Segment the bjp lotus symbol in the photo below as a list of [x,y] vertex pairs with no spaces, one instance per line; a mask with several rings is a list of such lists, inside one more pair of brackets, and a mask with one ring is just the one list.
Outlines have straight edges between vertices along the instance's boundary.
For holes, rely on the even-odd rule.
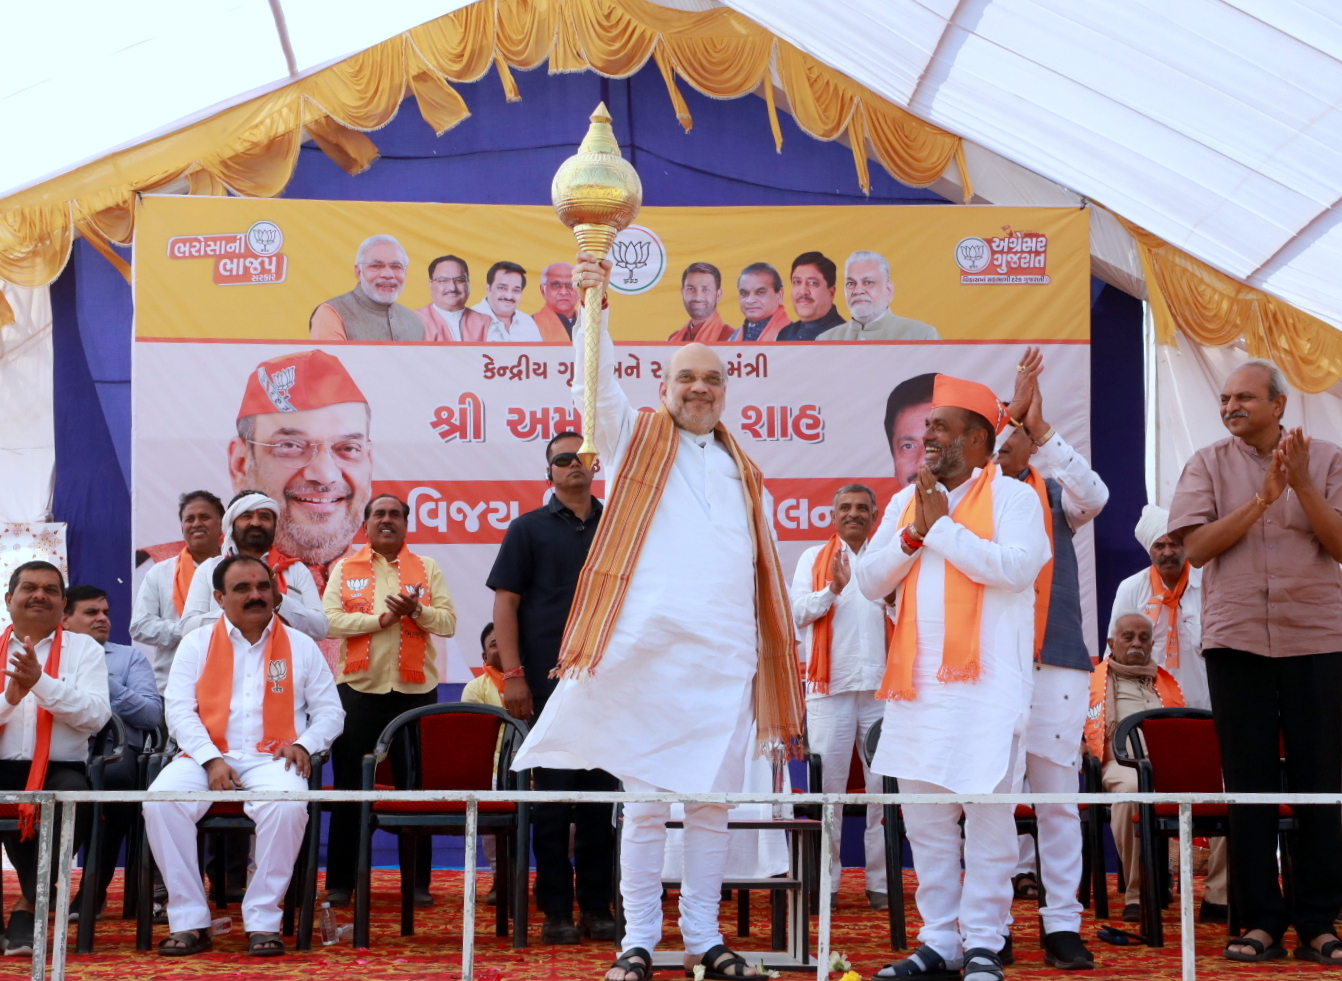
[[277,694],[282,694],[284,690],[283,683],[287,677],[287,659],[277,659],[269,662],[267,668],[267,677],[272,686],[271,691]]
[[955,248],[955,262],[964,272],[973,273],[981,271],[989,265],[991,253],[986,242],[980,237],[966,237],[958,242]]

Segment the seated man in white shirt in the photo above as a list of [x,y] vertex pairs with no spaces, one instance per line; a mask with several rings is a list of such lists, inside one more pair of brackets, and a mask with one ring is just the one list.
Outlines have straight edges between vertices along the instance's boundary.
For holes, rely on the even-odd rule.
[[[807,734],[810,751],[821,758],[824,793],[846,792],[854,747],[861,748],[871,727],[884,715],[884,704],[875,698],[885,668],[887,643],[885,602],[866,598],[852,577],[851,565],[864,550],[877,516],[875,493],[863,484],[848,484],[836,491],[832,511],[834,534],[827,543],[807,549],[799,560],[790,590],[792,610],[807,660],[806,679]],[[881,806],[869,805],[864,841],[866,897],[873,910],[884,910],[889,906]],[[836,820],[832,841],[833,869],[840,870],[841,820]],[[866,791],[880,793],[882,780],[863,764]],[[831,908],[837,908],[840,875],[832,877]]]
[[[313,640],[288,627],[275,615],[276,593],[271,570],[255,556],[240,554],[224,558],[214,569],[215,599],[224,613],[212,626],[189,633],[179,646],[165,694],[168,729],[184,753],[162,770],[150,791],[303,791],[311,769],[310,754],[326,751],[342,729],[344,717],[330,669]],[[157,949],[164,956],[183,956],[209,949],[211,913],[197,863],[197,822],[211,806],[206,801],[146,802],[144,812],[150,845],[167,887],[170,934]],[[281,906],[307,824],[307,805],[297,801],[248,802],[243,810],[256,823],[255,868],[241,906],[250,955],[274,956],[286,953],[280,934]]]
[[[61,572],[48,562],[34,561],[20,565],[12,574],[5,600],[13,624],[0,637],[5,654],[5,675],[8,680],[0,707],[0,790],[89,790],[85,772],[89,737],[103,728],[111,714],[103,649],[92,637],[60,629],[65,607],[65,585]],[[14,902],[6,932],[6,955],[32,953],[38,840],[35,831],[36,805],[20,806],[21,832],[3,835],[4,846],[17,873],[22,896]],[[85,838],[88,818],[81,813],[76,830],[76,844]]]

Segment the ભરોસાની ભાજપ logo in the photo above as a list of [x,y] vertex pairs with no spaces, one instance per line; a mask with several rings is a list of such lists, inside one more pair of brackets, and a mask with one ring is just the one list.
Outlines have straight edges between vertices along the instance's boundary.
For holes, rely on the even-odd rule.
[[1009,226],[1003,226],[1001,235],[985,237],[969,236],[957,241],[954,250],[954,259],[961,272],[960,281],[962,285],[1047,285],[1052,281],[1046,272],[1048,237],[1043,233],[1014,230]]
[[287,257],[281,252],[284,236],[278,225],[268,220],[254,222],[245,232],[171,237],[168,242],[167,254],[170,259],[214,258],[213,282],[221,286],[283,283],[287,272]]

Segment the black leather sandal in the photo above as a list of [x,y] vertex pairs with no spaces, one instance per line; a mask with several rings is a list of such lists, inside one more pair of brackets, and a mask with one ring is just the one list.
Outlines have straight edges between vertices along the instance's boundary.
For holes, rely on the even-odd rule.
[[[1256,939],[1245,935],[1231,941],[1226,945],[1222,955],[1229,960],[1243,962],[1262,962],[1284,958],[1288,955],[1286,950],[1280,946],[1279,941],[1272,941],[1268,946]],[[1248,946],[1254,950],[1254,954],[1244,954],[1230,949],[1235,946]]]
[[634,973],[636,977],[635,981],[645,981],[653,976],[652,965],[652,954],[644,948],[634,947],[621,954],[613,963],[607,974],[612,970],[620,970],[626,973]]
[[162,956],[190,956],[212,949],[212,940],[208,927],[196,930],[182,931],[171,933],[160,942],[157,949],[157,953]]
[[1298,959],[1305,960],[1334,967],[1342,967],[1342,959],[1336,958],[1331,955],[1342,947],[1342,940],[1335,938],[1325,942],[1319,950],[1308,944],[1297,947],[1294,951],[1294,956]]
[[[744,972],[750,965],[741,957],[725,945],[719,944],[711,948],[701,956],[700,962],[705,968],[703,976],[706,981],[736,981],[755,975],[748,975]],[[694,977],[694,972],[688,969],[684,972],[687,977]],[[734,973],[728,973],[728,969],[735,969]]]

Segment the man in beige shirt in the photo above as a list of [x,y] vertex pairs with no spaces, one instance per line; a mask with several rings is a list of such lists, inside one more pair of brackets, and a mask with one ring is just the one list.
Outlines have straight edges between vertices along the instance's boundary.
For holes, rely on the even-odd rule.
[[[1153,625],[1143,614],[1132,612],[1117,615],[1108,642],[1109,656],[1098,665],[1092,679],[1086,743],[1091,754],[1102,760],[1102,788],[1107,793],[1134,793],[1138,792],[1138,770],[1120,764],[1114,759],[1113,736],[1119,724],[1132,714],[1159,708],[1183,706],[1184,702],[1177,680],[1153,661]],[[1138,805],[1125,803],[1112,805],[1111,827],[1126,880],[1123,919],[1128,922],[1139,922],[1141,886],[1139,839],[1132,819]],[[1219,904],[1225,903],[1225,870],[1223,857],[1216,874],[1209,873],[1206,892]]]
[[[345,730],[331,748],[335,789],[360,789],[362,756],[372,751],[384,727],[403,712],[436,702],[438,678],[434,647],[427,635],[453,636],[457,617],[441,568],[432,559],[414,554],[405,547],[409,507],[393,495],[373,497],[365,509],[365,532],[370,545],[334,563],[322,600],[330,625],[329,636],[342,638],[336,681],[345,716]],[[357,805],[336,805],[332,809],[326,883],[331,906],[348,905],[355,882],[358,820]],[[417,863],[416,906],[432,905],[429,893],[429,838],[425,837]],[[398,786],[405,786],[407,762],[397,746],[390,757]]]
[[[1342,793],[1342,725],[1338,711],[1342,680],[1342,448],[1280,425],[1287,399],[1282,373],[1267,361],[1250,361],[1230,375],[1222,389],[1220,413],[1231,436],[1196,452],[1184,467],[1171,507],[1169,533],[1183,541],[1190,564],[1203,570],[1202,647],[1220,747],[1225,788],[1231,792],[1281,792],[1283,764],[1288,792]],[[1342,900],[1342,813],[1336,805],[1297,807],[1292,895],[1284,899],[1278,883],[1276,804],[1230,807],[1230,867],[1236,906],[1247,933],[1227,946],[1224,956],[1233,960],[1267,960],[1286,956],[1279,940],[1294,925],[1300,939],[1297,958],[1342,964],[1342,946],[1332,926]]]

